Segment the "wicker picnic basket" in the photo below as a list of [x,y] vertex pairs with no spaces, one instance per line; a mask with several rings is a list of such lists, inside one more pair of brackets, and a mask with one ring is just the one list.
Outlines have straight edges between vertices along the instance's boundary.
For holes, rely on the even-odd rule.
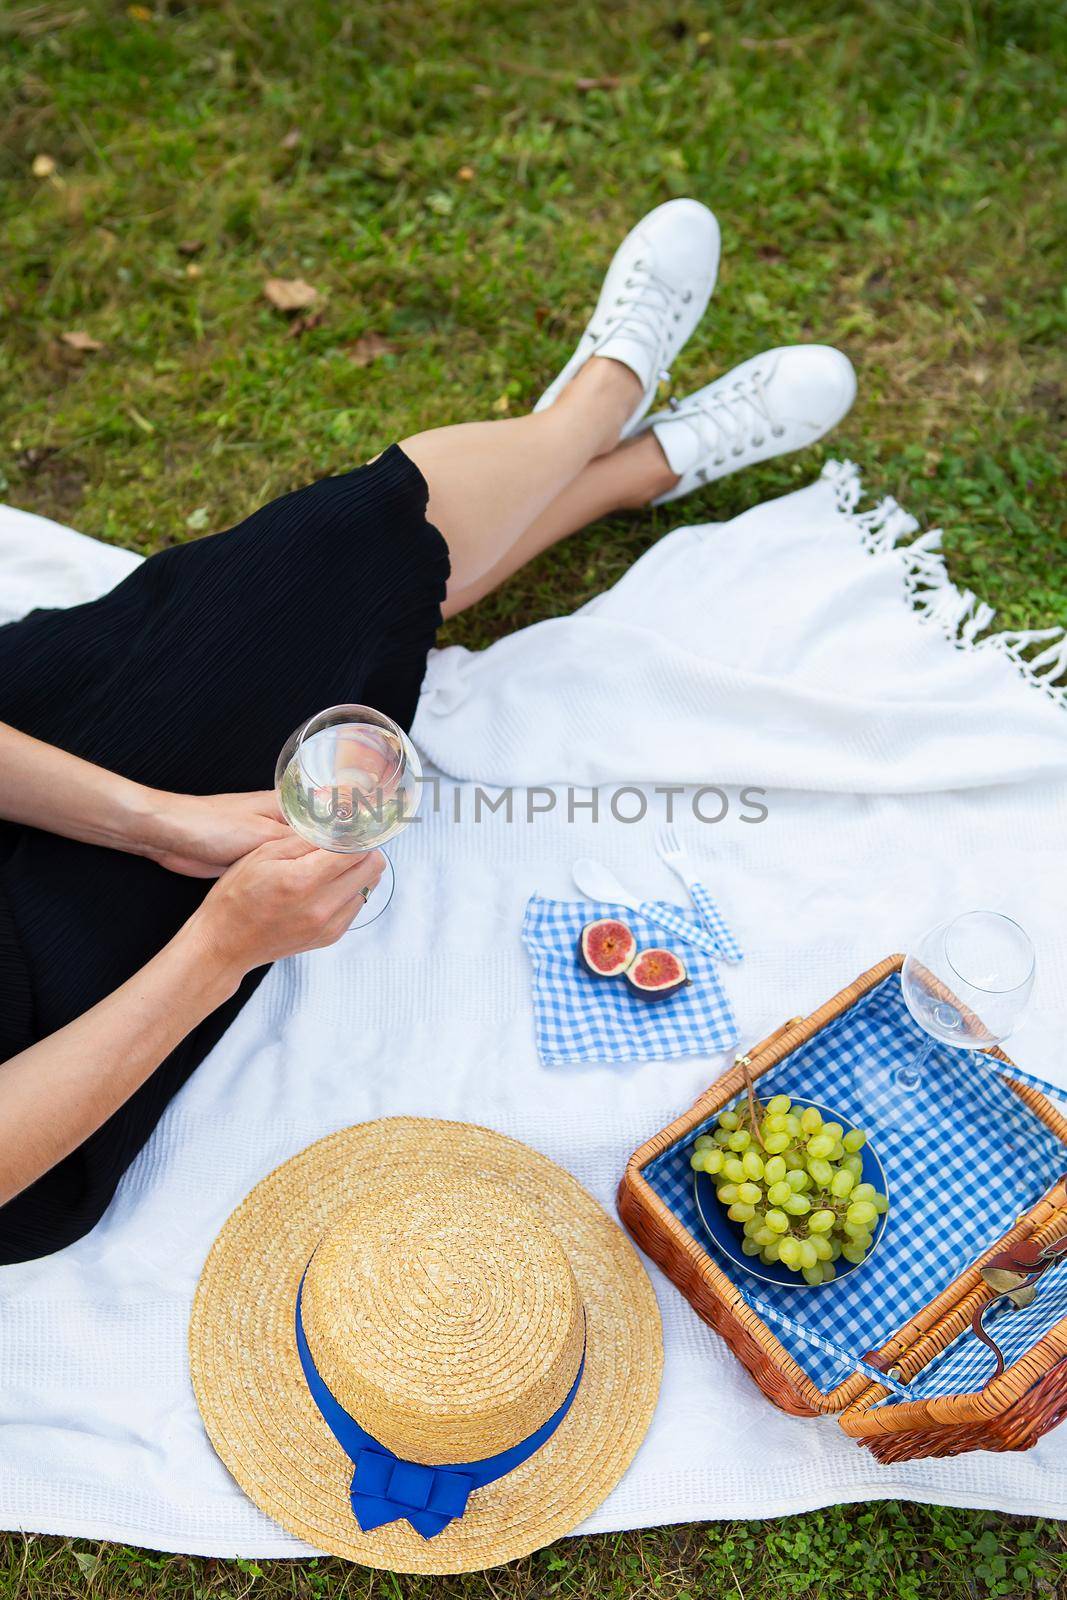
[[[729,1262],[708,1251],[700,1229],[685,1224],[656,1189],[657,1166],[689,1149],[696,1131],[758,1081],[890,980],[899,986],[900,955],[877,964],[808,1017],[793,1019],[741,1057],[689,1109],[633,1153],[618,1189],[618,1210],[637,1243],[664,1270],[705,1322],[722,1335],[771,1401],[793,1415],[836,1414],[842,1428],[885,1463],[975,1450],[1025,1450],[1067,1416],[1067,1300],[1059,1288],[1055,1304],[1064,1310],[997,1378],[969,1391],[909,1399],[906,1388],[970,1328],[975,1311],[998,1297],[980,1270],[990,1258],[1027,1240],[1043,1246],[1067,1237],[1067,1183],[1060,1174],[1067,1170],[1067,1121],[1039,1090],[1006,1076],[1007,1089],[1035,1116],[1054,1163],[1062,1146],[1064,1159],[1042,1197],[989,1239],[970,1264],[903,1318],[891,1336],[875,1348],[858,1352],[857,1371],[831,1386],[819,1385],[750,1302],[751,1291],[728,1274]],[[887,1375],[893,1389],[874,1381],[874,1369]],[[1046,1275],[1067,1283],[1067,1268]],[[1011,1060],[998,1049],[993,1053],[1010,1068]]]

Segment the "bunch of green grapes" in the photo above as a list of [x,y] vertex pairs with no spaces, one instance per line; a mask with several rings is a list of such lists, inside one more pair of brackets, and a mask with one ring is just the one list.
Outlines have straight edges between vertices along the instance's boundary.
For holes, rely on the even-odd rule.
[[825,1121],[814,1105],[795,1110],[789,1096],[775,1095],[760,1111],[757,1136],[747,1104],[720,1114],[713,1134],[698,1136],[691,1154],[691,1166],[714,1177],[717,1196],[731,1219],[743,1226],[742,1251],[748,1256],[757,1256],[766,1264],[780,1262],[813,1286],[834,1279],[839,1258],[858,1265],[869,1251],[879,1215],[888,1210],[888,1198],[862,1179],[861,1150],[867,1139],[864,1131]]

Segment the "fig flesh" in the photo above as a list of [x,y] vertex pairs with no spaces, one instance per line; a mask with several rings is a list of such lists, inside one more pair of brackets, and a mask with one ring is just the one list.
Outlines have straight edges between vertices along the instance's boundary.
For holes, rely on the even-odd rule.
[[625,976],[632,989],[645,1000],[656,1000],[666,998],[688,984],[689,980],[684,963],[671,951],[661,948],[653,948],[639,952],[626,969]]
[[581,963],[592,976],[600,978],[618,977],[625,972],[637,953],[636,940],[628,925],[616,919],[601,919],[586,924],[581,931],[578,944],[578,952]]

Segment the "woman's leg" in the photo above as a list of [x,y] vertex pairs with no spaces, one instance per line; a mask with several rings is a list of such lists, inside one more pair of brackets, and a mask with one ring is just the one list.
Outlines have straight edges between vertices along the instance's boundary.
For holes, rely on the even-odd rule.
[[451,582],[442,612],[446,618],[456,615],[492,592],[518,569],[558,541],[617,510],[642,508],[677,483],[653,434],[648,432],[595,459],[549,504],[487,570],[463,588]]
[[401,442],[403,451],[418,466],[429,487],[428,519],[440,530],[448,544],[452,570],[450,593],[468,590],[501,561],[511,547],[595,458],[614,449],[624,424],[641,396],[641,385],[633,372],[617,361],[593,357],[547,410],[517,419],[457,425],[416,435]]
[[[516,534],[510,531],[498,544],[497,557],[471,580],[462,569],[449,587],[444,615],[453,615],[478,601],[525,563],[564,536],[616,509],[641,507],[672,489],[684,494],[757,462],[789,453],[820,438],[846,414],[856,392],[855,374],[843,353],[822,345],[798,345],[762,352],[651,418],[649,430],[607,454],[599,454]],[[565,389],[551,409],[555,410],[571,391]]]

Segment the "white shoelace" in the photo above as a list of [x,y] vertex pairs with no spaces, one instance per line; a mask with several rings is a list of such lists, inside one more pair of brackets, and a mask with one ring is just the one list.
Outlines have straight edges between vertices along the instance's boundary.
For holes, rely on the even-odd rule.
[[624,281],[624,292],[615,299],[616,310],[605,319],[604,325],[609,331],[600,341],[622,333],[650,351],[654,369],[660,369],[660,378],[669,375],[663,367],[665,353],[669,342],[671,322],[681,321],[681,314],[674,302],[687,303],[692,299],[692,290],[679,292],[674,286],[654,272],[643,260],[637,260]]
[[[775,437],[781,437],[786,431],[774,413],[760,373],[757,369],[748,380],[739,380],[705,398],[689,402],[672,401],[670,407],[672,419],[685,422],[694,429],[703,444],[701,420],[706,419],[715,431],[715,452],[711,465],[725,465],[727,448],[734,457],[743,455],[747,444],[758,449],[765,441],[765,428]],[[697,478],[706,476],[705,469],[697,469]]]

